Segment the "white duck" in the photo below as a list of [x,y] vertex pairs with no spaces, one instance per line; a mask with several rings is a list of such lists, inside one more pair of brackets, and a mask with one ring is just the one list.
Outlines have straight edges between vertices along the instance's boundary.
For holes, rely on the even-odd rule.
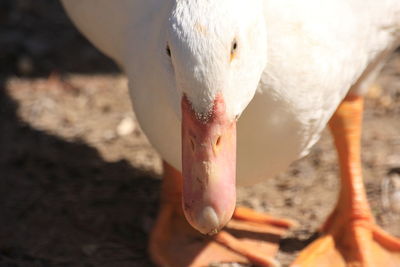
[[329,118],[340,160],[342,188],[337,206],[323,227],[323,235],[301,253],[294,266],[400,266],[400,241],[385,233],[375,225],[366,199],[362,181],[359,151],[363,93],[380,69],[386,56],[400,43],[400,0],[248,0],[83,0],[79,1],[63,0],[64,6],[77,26],[99,49],[119,63],[128,75],[130,91],[134,109],[144,132],[165,161],[164,180],[160,213],[150,241],[150,253],[156,263],[163,266],[202,266],[214,260],[250,261],[265,266],[275,263],[269,253],[232,237],[224,231],[205,241],[194,238],[185,225],[183,213],[192,226],[203,233],[217,233],[233,216],[247,221],[249,225],[271,224],[289,226],[290,222],[280,219],[274,219],[243,209],[235,209],[235,169],[238,184],[250,184],[272,176],[296,159],[307,154],[309,149],[318,139]]

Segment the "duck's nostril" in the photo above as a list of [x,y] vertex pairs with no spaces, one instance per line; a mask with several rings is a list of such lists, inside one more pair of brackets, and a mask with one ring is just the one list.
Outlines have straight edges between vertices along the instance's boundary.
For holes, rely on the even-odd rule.
[[193,153],[195,150],[195,144],[193,138],[189,138],[190,140],[191,148]]
[[217,140],[216,141],[216,146],[219,146],[221,141],[221,136],[218,136]]

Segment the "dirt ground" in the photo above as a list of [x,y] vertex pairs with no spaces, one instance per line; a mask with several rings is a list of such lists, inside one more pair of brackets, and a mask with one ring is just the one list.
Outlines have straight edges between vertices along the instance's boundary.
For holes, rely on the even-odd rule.
[[[125,78],[113,63],[98,52],[74,29],[57,1],[49,0],[1,0],[0,6],[0,266],[152,266],[146,253],[147,239],[157,211],[161,166],[159,157],[146,140],[136,121],[129,102]],[[338,185],[336,155],[328,131],[307,157],[296,162],[284,173],[261,184],[239,190],[238,202],[261,211],[296,219],[301,224],[282,240],[278,258],[285,266],[314,238],[317,229],[335,204]],[[364,124],[362,156],[367,193],[378,223],[394,235],[400,235],[400,53],[396,53],[391,58],[367,100]]]

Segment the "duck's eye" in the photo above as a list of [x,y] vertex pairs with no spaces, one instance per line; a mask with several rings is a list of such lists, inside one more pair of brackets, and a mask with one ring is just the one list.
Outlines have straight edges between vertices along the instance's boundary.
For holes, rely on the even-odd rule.
[[238,48],[238,44],[236,40],[237,39],[233,40],[231,48],[231,53],[232,55],[235,54]]
[[231,63],[236,56],[238,48],[238,44],[236,39],[234,39],[231,46],[230,59]]
[[171,51],[169,45],[167,45],[166,48],[166,52],[169,57],[171,57]]

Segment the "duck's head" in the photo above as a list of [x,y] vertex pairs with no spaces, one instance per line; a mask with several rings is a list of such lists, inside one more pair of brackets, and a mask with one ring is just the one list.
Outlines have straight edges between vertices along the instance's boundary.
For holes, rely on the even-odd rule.
[[168,30],[166,35],[165,56],[169,59],[171,74],[174,78],[181,104],[182,131],[183,206],[186,217],[193,227],[204,233],[215,233],[229,221],[235,208],[236,198],[235,182],[236,164],[236,122],[240,115],[254,96],[266,63],[266,32],[262,0],[252,0],[244,2],[240,0],[204,1],[177,0],[168,22]]

